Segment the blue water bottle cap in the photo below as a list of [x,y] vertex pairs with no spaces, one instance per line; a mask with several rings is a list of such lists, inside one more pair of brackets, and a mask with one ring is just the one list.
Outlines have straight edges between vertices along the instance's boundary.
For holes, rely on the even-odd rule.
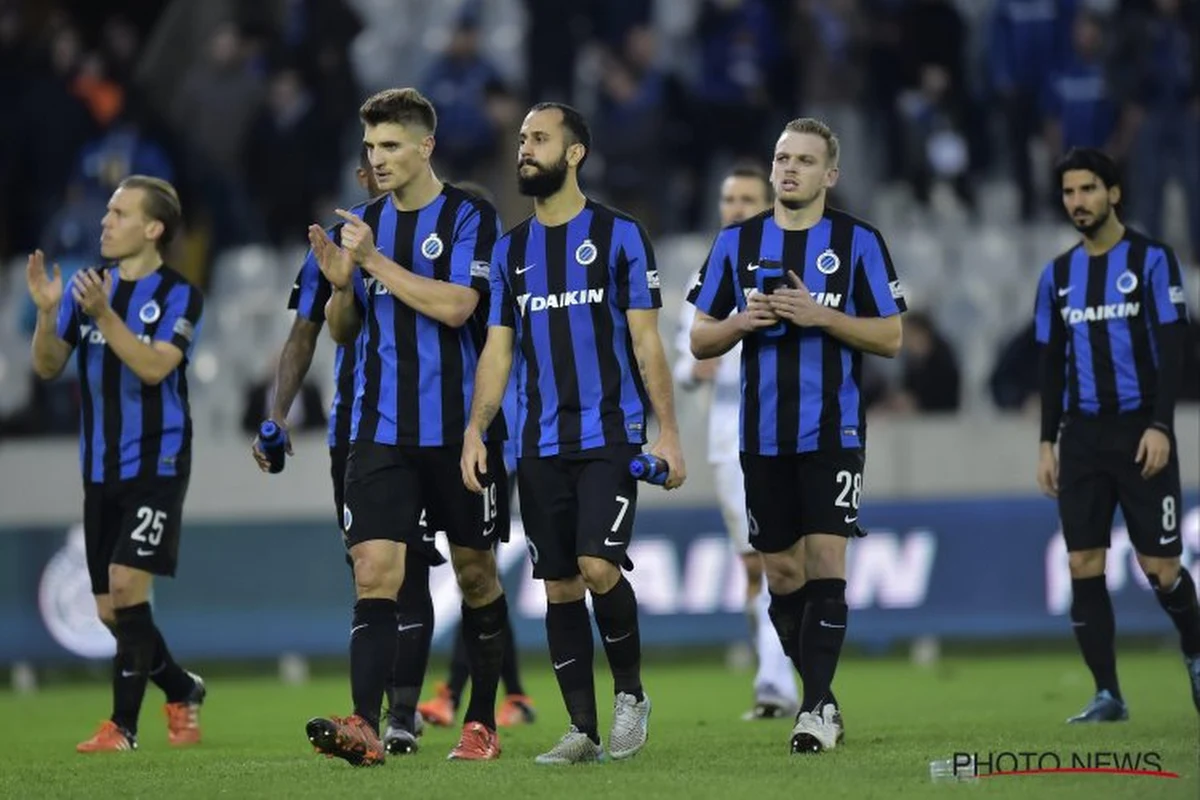
[[284,467],[286,456],[285,448],[286,438],[281,426],[271,420],[267,420],[260,424],[259,437],[261,450],[268,460],[270,473],[280,473]]

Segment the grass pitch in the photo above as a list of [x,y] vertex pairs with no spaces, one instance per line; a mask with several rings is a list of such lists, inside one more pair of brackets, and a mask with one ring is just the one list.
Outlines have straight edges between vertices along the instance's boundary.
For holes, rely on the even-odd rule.
[[[159,692],[151,686],[142,715],[139,752],[82,756],[72,750],[110,710],[105,685],[53,686],[28,697],[0,691],[0,798],[157,798],[260,797],[299,798],[594,798],[812,798],[1018,797],[1023,798],[1200,798],[1198,725],[1181,660],[1170,652],[1123,654],[1118,661],[1132,720],[1125,724],[1069,727],[1062,721],[1089,700],[1091,681],[1078,657],[1070,654],[954,657],[926,669],[893,659],[844,658],[836,681],[848,731],[844,748],[818,756],[789,755],[790,722],[740,722],[749,699],[749,677],[713,662],[667,663],[650,658],[643,677],[654,704],[648,748],[631,761],[562,768],[536,766],[531,759],[554,743],[568,725],[552,675],[542,658],[526,656],[527,688],[537,703],[540,719],[532,726],[501,731],[503,757],[492,764],[446,762],[459,731],[433,728],[423,737],[419,754],[391,759],[383,768],[359,769],[314,755],[303,732],[310,716],[349,713],[349,690],[345,677],[322,677],[302,686],[285,686],[272,679],[210,677],[202,746],[181,752],[167,747]],[[1053,774],[993,777],[966,784],[931,784],[928,763],[958,751],[1057,753],[1066,763],[1074,752],[1158,753],[1162,770],[1178,773],[1179,779],[1107,774]],[[598,652],[597,665],[602,735],[611,721],[608,675]]]

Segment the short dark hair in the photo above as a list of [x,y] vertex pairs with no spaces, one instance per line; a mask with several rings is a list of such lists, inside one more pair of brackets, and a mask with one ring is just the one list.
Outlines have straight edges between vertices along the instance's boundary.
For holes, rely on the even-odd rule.
[[1107,189],[1121,187],[1121,179],[1119,167],[1114,159],[1102,150],[1094,148],[1073,148],[1065,154],[1056,166],[1056,173],[1060,186],[1066,172],[1080,170],[1089,171],[1093,173]]
[[359,114],[361,121],[366,125],[373,126],[386,123],[398,124],[408,127],[416,125],[421,127],[433,135],[436,131],[437,121],[436,112],[432,103],[415,88],[393,88],[381,91],[368,98],[360,107]]
[[765,191],[765,196],[768,201],[773,201],[773,190],[768,173],[758,165],[752,163],[745,162],[736,164],[727,172],[726,177],[747,178],[758,180],[763,186]]
[[137,189],[143,192],[142,211],[149,218],[160,222],[163,226],[163,232],[156,242],[156,247],[160,254],[165,253],[174,237],[182,226],[182,211],[178,193],[171,183],[160,178],[144,175],[136,174],[128,176],[119,183],[118,189]]
[[585,155],[580,161],[577,169],[581,169],[590,153],[592,142],[590,129],[584,117],[578,110],[571,106],[560,102],[547,101],[538,103],[531,107],[529,113],[555,109],[561,111],[563,127],[568,131],[571,140],[568,144],[581,143],[585,149]]

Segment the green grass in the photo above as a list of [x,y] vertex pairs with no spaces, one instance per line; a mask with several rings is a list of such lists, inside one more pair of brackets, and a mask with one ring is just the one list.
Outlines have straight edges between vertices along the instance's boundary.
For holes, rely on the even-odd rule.
[[[1119,667],[1133,719],[1124,725],[1069,727],[1062,722],[1088,699],[1091,682],[1077,656],[1058,654],[950,658],[929,669],[892,659],[845,659],[837,680],[848,732],[845,747],[820,756],[790,757],[788,722],[744,723],[737,719],[747,703],[749,677],[710,663],[648,663],[643,677],[655,704],[647,749],[632,761],[571,768],[537,767],[531,760],[564,732],[567,723],[551,673],[537,657],[527,657],[528,685],[542,715],[534,726],[502,732],[503,757],[493,764],[451,763],[444,759],[458,731],[430,730],[416,756],[392,759],[384,768],[360,771],[313,754],[303,734],[307,717],[348,713],[348,686],[343,678],[320,678],[298,688],[263,679],[212,677],[204,717],[204,745],[177,752],[166,745],[158,692],[152,688],[142,715],[140,750],[136,753],[81,756],[72,749],[109,711],[105,686],[59,685],[27,697],[0,692],[0,797],[177,798],[197,797],[428,798],[677,798],[895,798],[948,796],[1046,798],[1200,798],[1196,715],[1179,658],[1162,652],[1122,655]],[[930,785],[928,763],[957,751],[1048,751],[1064,755],[1089,751],[1159,751],[1163,769],[1181,774],[1179,779],[1087,774],[991,778],[968,785]],[[602,700],[601,731],[606,732],[612,710]],[[600,667],[598,683],[607,690],[607,673]]]

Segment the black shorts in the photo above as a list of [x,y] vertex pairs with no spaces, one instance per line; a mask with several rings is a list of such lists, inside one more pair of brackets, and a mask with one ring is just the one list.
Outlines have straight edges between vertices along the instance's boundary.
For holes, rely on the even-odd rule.
[[750,544],[759,552],[769,553],[786,551],[805,535],[821,533],[851,537],[863,534],[857,523],[863,484],[865,453],[860,449],[843,449],[777,456],[766,456],[744,453],[740,456],[744,479]]
[[87,562],[94,595],[109,594],[109,564],[126,566],[162,576],[175,576],[181,535],[181,517],[188,484],[188,474],[171,477],[140,478],[103,484],[84,482],[84,524]]
[[[429,447],[383,445],[371,442],[351,442],[347,459],[342,527],[349,546],[365,541],[380,539],[390,540],[437,553],[434,543],[436,531],[445,531],[451,544],[477,550],[486,550],[509,538],[509,495],[501,445],[488,445],[488,478],[483,496],[472,493],[463,483],[460,470],[461,446]],[[445,563],[439,553],[434,563]]]
[[536,579],[551,580],[566,579],[579,575],[578,556],[594,556],[632,569],[626,554],[632,533],[639,485],[629,472],[629,461],[642,450],[635,445],[616,445],[556,456],[519,459],[517,469],[525,533]]
[[1163,470],[1147,481],[1141,475],[1141,466],[1134,461],[1140,440],[1150,423],[1149,418],[1140,416],[1092,418],[1077,416],[1068,419],[1062,429],[1059,446],[1059,484],[1058,505],[1068,552],[1109,548],[1115,509],[1120,504],[1131,543],[1138,554],[1154,557],[1178,557],[1183,553],[1180,533],[1181,499],[1181,481],[1176,444],[1172,436],[1170,458]]

